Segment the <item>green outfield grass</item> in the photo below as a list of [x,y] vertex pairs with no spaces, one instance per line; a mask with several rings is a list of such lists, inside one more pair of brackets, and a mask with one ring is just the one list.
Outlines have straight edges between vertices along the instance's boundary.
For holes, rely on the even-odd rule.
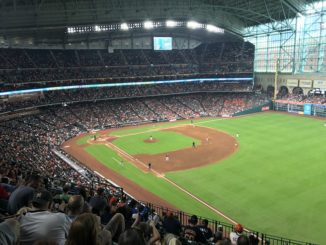
[[[147,132],[140,134],[131,135],[119,138],[113,141],[113,144],[117,146],[130,154],[156,154],[174,151],[186,148],[192,148],[192,142],[195,142],[197,146],[201,143],[200,140],[195,139],[184,135],[180,133],[169,131],[154,131],[152,132]],[[152,136],[156,141],[155,143],[147,143],[143,141],[148,139]]]
[[222,210],[230,216],[251,228],[269,233],[301,240],[306,240],[326,244],[326,239],[323,233],[323,225],[326,219],[326,198],[324,194],[326,187],[324,179],[326,175],[326,157],[325,153],[326,145],[324,141],[326,134],[326,129],[321,121],[313,119],[281,114],[273,114],[269,113],[229,120],[224,120],[204,124],[206,126],[225,131],[233,135],[239,133],[240,150],[229,158],[216,165],[212,165],[194,170],[172,173],[166,176],[191,192],[196,193],[212,205]]
[[[224,131],[232,135],[239,134],[239,150],[227,159],[216,164],[190,170],[167,173],[167,177],[194,194],[222,211],[249,228],[275,235],[322,244],[326,244],[326,238],[323,233],[324,224],[326,219],[326,197],[324,193],[326,189],[326,182],[324,178],[326,174],[326,145],[324,141],[326,137],[326,128],[320,120],[289,115],[272,113],[263,113],[251,116],[224,120],[217,119],[198,123],[202,125]],[[164,181],[149,174],[145,174],[136,169],[131,165],[123,169],[111,166],[114,163],[110,159],[106,159],[109,149],[104,150],[98,145],[87,147],[87,151],[109,167],[129,178],[145,188],[149,189],[181,209],[201,215],[213,217],[208,210],[186,196],[181,194]],[[128,129],[128,134],[141,131],[141,127],[134,129]],[[98,157],[103,154],[102,158]]]

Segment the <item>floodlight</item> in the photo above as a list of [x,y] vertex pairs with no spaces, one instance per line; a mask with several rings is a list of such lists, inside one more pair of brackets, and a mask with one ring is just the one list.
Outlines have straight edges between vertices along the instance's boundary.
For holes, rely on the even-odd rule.
[[188,21],[187,23],[187,27],[191,29],[195,29],[200,28],[202,24],[199,23],[195,21]]
[[94,30],[95,28],[95,32],[100,32],[101,30],[101,28],[97,25],[96,24]]
[[166,23],[166,27],[172,27],[170,28],[175,27],[177,26],[177,22],[172,20],[167,20]]
[[223,34],[224,30],[213,25],[209,24],[207,24],[206,27],[207,31],[217,33],[222,32]]
[[67,30],[68,33],[75,33],[75,31],[73,27],[68,27]]
[[154,27],[154,23],[151,21],[145,21],[143,24],[144,28],[147,29],[152,29]]
[[120,25],[120,29],[123,30],[128,30],[129,28],[127,23],[123,23]]

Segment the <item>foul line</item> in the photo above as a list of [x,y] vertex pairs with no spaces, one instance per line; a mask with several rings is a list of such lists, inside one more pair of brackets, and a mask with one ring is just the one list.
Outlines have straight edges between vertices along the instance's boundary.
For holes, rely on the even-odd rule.
[[[149,167],[141,161],[135,158],[131,155],[119,148],[111,143],[107,142],[109,143],[105,144],[105,145],[113,150],[115,150],[118,154],[119,152],[121,156],[127,158],[125,159],[133,161],[130,163],[134,162],[137,162],[143,166],[143,167],[147,169]],[[135,165],[136,167],[145,173],[147,173],[148,172],[144,170],[139,168],[137,165]],[[161,174],[157,174],[158,177]]]
[[[230,217],[225,214],[191,193],[174,182],[169,179],[165,177],[165,175],[153,169],[146,171],[140,168],[136,165],[137,163],[144,167],[146,169],[148,169],[148,165],[136,158],[110,142],[107,142],[105,145],[110,148],[114,150],[123,157],[127,159],[127,161],[137,167],[139,169],[143,172],[146,173],[150,172],[169,183],[180,190],[185,193],[192,198],[220,216],[227,220],[233,224],[237,224],[239,222],[237,222]],[[146,131],[119,136],[113,135],[116,137],[124,137],[136,135],[151,132],[174,128],[187,126],[192,125],[204,124],[206,123],[224,120],[230,119],[228,118],[217,118],[217,119],[195,122],[191,124],[192,123],[184,123],[169,127],[151,129]],[[113,161],[114,159],[117,163],[118,162],[114,157]],[[205,127],[209,128],[206,126],[199,126],[201,127]],[[129,160],[131,160],[131,162],[128,161]]]
[[[237,224],[237,222],[217,209],[213,207],[212,206],[201,199],[197,197],[191,193],[174,182],[165,177],[164,175],[160,173],[153,169],[149,170],[151,171],[147,171],[153,173],[157,176],[161,178],[167,182],[171,184],[197,201],[208,208],[213,211],[217,214],[224,218],[233,224]],[[138,159],[135,158],[129,154],[118,147],[112,144],[112,143],[105,144],[112,149],[114,149],[126,157],[134,161],[136,161],[146,168],[148,167],[147,165]]]

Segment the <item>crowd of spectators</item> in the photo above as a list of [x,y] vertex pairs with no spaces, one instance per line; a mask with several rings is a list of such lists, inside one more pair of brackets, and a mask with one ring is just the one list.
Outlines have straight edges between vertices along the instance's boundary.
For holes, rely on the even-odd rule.
[[[252,93],[252,83],[238,83],[234,81],[228,83],[208,82],[193,82],[173,84],[161,84],[53,91],[36,94],[27,100],[1,102],[0,111],[3,115],[0,119],[0,219],[0,244],[7,244],[119,244],[123,245],[134,244],[182,244],[253,245],[258,244],[257,236],[244,234],[242,225],[235,226],[233,231],[225,231],[221,225],[212,231],[209,222],[194,215],[183,225],[175,212],[158,213],[124,194],[123,189],[115,186],[85,167],[81,165],[60,149],[62,142],[83,132],[151,121],[163,121],[210,116],[231,116],[235,113],[268,102],[263,94]],[[151,50],[115,50],[114,54],[101,50],[38,50],[0,49],[0,79],[6,84],[0,90],[19,89],[32,86],[21,82],[39,82],[32,87],[63,84],[52,80],[65,80],[65,84],[87,84],[117,81],[125,81],[130,78],[134,81],[143,81],[157,77],[165,79],[184,77],[209,77],[210,75],[252,72],[253,48],[247,43],[225,43],[223,44],[204,44],[192,50],[174,50],[167,52],[155,52]],[[36,108],[33,114],[15,117],[16,109]]]
[[302,93],[279,93],[277,98],[285,102],[296,102],[304,104],[317,104],[321,105],[326,104],[326,99],[324,95],[320,94],[315,94],[309,93],[306,95]]
[[232,232],[225,232],[221,226],[213,232],[205,219],[199,224],[197,215],[192,215],[189,219],[187,225],[182,226],[177,216],[173,212],[158,214],[148,207],[140,204],[133,200],[129,200],[124,196],[118,198],[106,193],[104,188],[98,188],[93,196],[67,185],[68,190],[65,201],[44,188],[44,180],[42,176],[36,174],[32,174],[9,194],[8,206],[16,205],[14,215],[8,218],[0,224],[0,244],[54,244],[63,245],[77,244],[84,245],[94,244],[144,245],[165,244],[163,245],[182,244],[253,245],[258,245],[259,239],[253,234],[246,235],[241,225],[237,224]]
[[[0,80],[5,86],[0,90],[7,90],[15,88],[45,86],[41,84],[56,81],[56,84],[64,85],[73,84],[83,84],[85,79],[107,79],[117,81],[155,80],[178,79],[196,77],[212,77],[217,75],[221,76],[245,74],[249,74],[253,72],[253,65],[254,51],[253,46],[246,42],[237,42],[235,43],[220,43],[202,44],[195,49],[183,50],[174,50],[163,52],[156,52],[152,50],[115,50],[114,53],[108,53],[107,50],[76,50],[24,49],[0,49]],[[34,83],[28,85],[22,83]]]
[[[101,244],[111,244],[112,240],[121,244],[128,244],[127,240],[131,237],[134,230],[132,224],[143,232],[132,235],[147,234],[139,238],[145,239],[145,243],[156,244],[160,240],[164,245],[164,239],[173,240],[174,244],[187,243],[188,238],[200,242],[217,242],[217,238],[212,234],[204,240],[198,232],[199,228],[204,231],[204,227],[197,226],[194,219],[189,221],[189,227],[183,227],[176,231],[175,225],[179,221],[171,214],[167,214],[154,223],[141,223],[149,220],[147,216],[154,215],[145,207],[141,206],[135,207],[134,201],[124,196],[119,188],[110,186],[85,167],[83,175],[56,154],[53,150],[58,150],[62,142],[83,132],[95,129],[100,129],[145,121],[170,120],[203,116],[222,116],[223,108],[233,103],[242,103],[243,109],[253,105],[254,101],[261,104],[263,97],[252,93],[205,93],[193,94],[186,94],[116,100],[95,101],[43,108],[38,114],[18,118],[0,123],[0,160],[1,168],[0,172],[1,182],[0,186],[1,210],[13,215],[18,212],[19,216],[18,223],[10,219],[0,224],[10,231],[0,234],[0,239],[15,239],[15,229],[20,231],[20,243],[25,244],[31,244],[38,240],[51,240],[55,239],[58,244],[76,244],[73,240],[78,238],[77,233],[82,229],[93,229]],[[78,199],[86,205],[83,211],[87,210],[97,215],[98,219],[89,213],[85,216],[80,216],[80,224],[74,224],[80,214],[71,215],[76,211],[70,209],[76,205],[69,205],[71,198]],[[97,207],[99,195],[107,195],[106,201],[114,196],[116,205],[112,205],[113,201],[105,202],[101,208]],[[83,227],[85,220],[94,221],[100,219],[102,225],[98,224],[98,230],[93,227]],[[229,244],[229,235],[224,231],[222,241],[227,242],[218,244]],[[132,216],[145,208],[147,213],[141,217]],[[172,234],[162,235],[162,230],[173,230]],[[42,178],[36,178],[34,173],[42,173]],[[58,209],[65,213],[55,213]],[[88,91],[86,96],[90,96],[92,92]],[[48,229],[39,229],[47,225]],[[53,220],[61,220],[59,224]],[[100,188],[101,192],[95,193]],[[156,226],[160,233],[156,232]],[[46,192],[45,188],[51,192]]]
[[250,92],[252,89],[252,85],[250,82],[232,83],[211,82],[205,81],[207,82],[190,82],[184,83],[162,84],[156,84],[136,86],[104,87],[98,88],[63,90],[58,90],[35,94],[34,99],[15,101],[8,101],[1,103],[0,101],[0,113],[28,107],[45,105],[50,104],[65,103],[69,103],[73,101],[94,101],[98,100],[122,98],[143,97],[162,95],[167,95],[184,93],[215,92]]

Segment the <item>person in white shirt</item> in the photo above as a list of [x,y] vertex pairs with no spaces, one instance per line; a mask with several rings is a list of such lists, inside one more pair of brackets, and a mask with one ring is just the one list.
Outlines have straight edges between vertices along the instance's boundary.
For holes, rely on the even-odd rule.
[[231,241],[231,243],[236,245],[237,243],[237,239],[238,241],[239,236],[241,236],[243,231],[243,226],[240,224],[236,224],[234,228],[234,231],[230,233],[230,236],[229,237]]
[[50,192],[46,191],[43,191],[36,193],[32,201],[33,207],[30,211],[20,217],[20,244],[26,245],[29,244],[33,244],[37,241],[54,241],[60,245],[64,245],[68,234],[71,223],[71,219],[67,215],[63,213],[54,213],[49,210],[52,202],[52,196]]

